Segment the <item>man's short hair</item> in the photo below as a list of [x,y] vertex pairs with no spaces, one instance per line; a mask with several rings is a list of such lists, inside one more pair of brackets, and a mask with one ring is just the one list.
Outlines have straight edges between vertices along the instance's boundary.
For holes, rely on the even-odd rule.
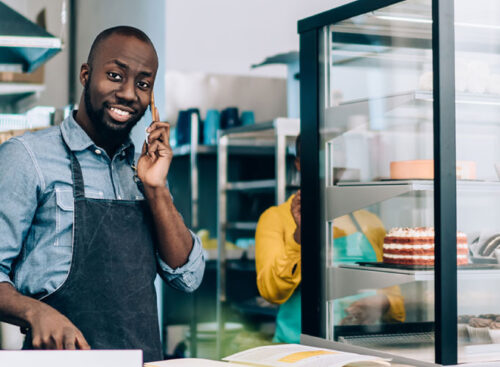
[[129,36],[134,37],[146,43],[150,44],[156,54],[156,51],[152,42],[148,36],[142,31],[134,27],[128,26],[115,26],[102,31],[103,32],[99,33],[93,42],[88,55],[87,63],[91,66],[95,57],[96,49],[97,51],[99,44],[112,35],[117,34],[125,36]]

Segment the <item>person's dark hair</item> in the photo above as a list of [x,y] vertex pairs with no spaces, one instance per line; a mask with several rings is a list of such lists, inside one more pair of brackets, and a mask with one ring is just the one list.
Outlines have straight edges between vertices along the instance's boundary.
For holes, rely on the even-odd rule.
[[296,139],[295,143],[296,153],[296,157],[299,158],[300,158],[301,150],[301,135],[299,134]]
[[148,36],[142,31],[134,27],[128,26],[117,26],[115,27],[109,28],[99,33],[93,42],[88,55],[87,63],[91,66],[94,59],[96,50],[97,50],[100,43],[112,35],[117,34],[125,36],[129,36],[134,37],[146,43],[150,44],[152,48],[156,51],[152,42]]

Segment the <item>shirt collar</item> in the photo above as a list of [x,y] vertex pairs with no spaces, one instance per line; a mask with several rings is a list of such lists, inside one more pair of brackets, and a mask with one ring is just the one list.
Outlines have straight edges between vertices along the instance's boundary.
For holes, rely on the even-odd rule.
[[[62,136],[66,144],[67,144],[71,151],[81,151],[86,149],[90,147],[97,147],[93,141],[76,121],[73,114],[76,114],[76,110],[73,110],[66,119],[62,122],[61,127]],[[127,157],[133,156],[134,149],[134,145],[129,136],[127,140],[117,149],[116,154],[119,154],[124,151],[128,151]]]

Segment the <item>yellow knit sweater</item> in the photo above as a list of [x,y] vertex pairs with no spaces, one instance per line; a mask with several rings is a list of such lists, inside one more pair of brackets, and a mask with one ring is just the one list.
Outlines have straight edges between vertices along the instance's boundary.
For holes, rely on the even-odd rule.
[[[256,258],[257,284],[260,294],[269,302],[281,304],[288,300],[301,281],[301,247],[292,237],[297,227],[291,214],[291,206],[292,196],[283,204],[269,208],[260,217],[256,232]],[[356,220],[373,247],[378,261],[382,261],[382,252],[383,240],[386,233],[383,224],[376,215],[365,210],[360,210],[353,213]],[[379,290],[388,297],[390,308],[384,316],[384,320],[405,321],[405,312],[403,299],[399,286],[394,286]],[[344,216],[334,220],[334,238],[350,235],[357,231],[356,227],[349,216]]]

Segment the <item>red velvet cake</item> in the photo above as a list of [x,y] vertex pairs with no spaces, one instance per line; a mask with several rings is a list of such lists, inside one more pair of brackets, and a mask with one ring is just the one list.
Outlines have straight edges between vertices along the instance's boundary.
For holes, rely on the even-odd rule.
[[[434,266],[434,228],[426,227],[418,227],[416,228],[395,228],[391,229],[384,239],[383,250],[383,263],[410,265],[419,265]],[[468,250],[467,237],[465,233],[457,232],[457,265],[463,265],[468,263]]]

